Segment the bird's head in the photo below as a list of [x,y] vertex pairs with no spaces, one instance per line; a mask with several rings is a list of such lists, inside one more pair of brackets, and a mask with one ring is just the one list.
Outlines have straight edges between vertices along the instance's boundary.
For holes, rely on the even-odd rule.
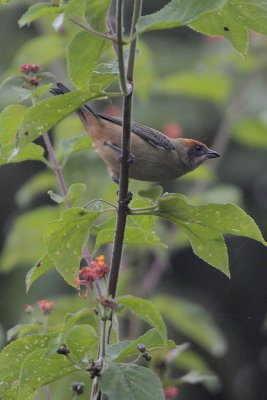
[[178,151],[184,162],[191,171],[200,165],[208,159],[212,158],[216,158],[220,156],[216,151],[210,149],[203,143],[193,139],[187,139],[179,138],[181,139],[176,139],[177,141],[175,146],[177,151]]

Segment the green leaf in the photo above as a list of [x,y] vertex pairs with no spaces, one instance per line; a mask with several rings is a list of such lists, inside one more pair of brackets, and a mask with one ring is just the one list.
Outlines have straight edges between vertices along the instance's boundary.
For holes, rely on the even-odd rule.
[[208,312],[200,305],[181,298],[175,298],[168,296],[160,296],[153,298],[153,302],[170,324],[187,338],[193,341],[216,357],[220,357],[225,354],[227,347],[227,343],[222,333],[211,318]]
[[267,148],[267,126],[266,121],[255,118],[246,118],[235,123],[233,127],[233,138],[242,144],[258,148]]
[[16,325],[7,331],[7,342],[11,342],[13,340],[17,339],[17,338],[29,335],[38,334],[43,329],[40,323],[36,322],[37,323],[24,324],[20,324]]
[[[16,136],[16,132],[27,110],[24,106],[16,104],[18,105],[9,105],[1,112],[0,117],[0,165],[8,162],[15,148]],[[17,162],[26,160],[31,159],[44,160],[43,153],[43,148],[35,144],[31,144],[28,148],[25,148],[25,151],[19,156],[13,158],[12,162]]]
[[195,0],[191,0],[189,3],[188,0],[172,0],[164,7],[156,13],[140,17],[137,24],[136,29],[140,33],[157,29],[166,29],[188,24],[199,18],[201,16],[220,9],[224,6],[227,0],[207,0],[203,1]]
[[75,325],[71,329],[66,336],[66,343],[75,359],[78,361],[82,360],[85,355],[89,357],[93,357],[97,356],[98,347],[99,341],[98,335],[96,331],[92,326],[86,325]]
[[107,354],[112,358],[110,359],[115,360],[118,362],[126,361],[129,357],[133,357],[137,358],[140,354],[137,348],[138,344],[143,343],[149,353],[156,350],[165,349],[175,348],[175,343],[171,341],[166,341],[162,339],[157,330],[154,328],[148,330],[145,334],[136,339],[132,341],[124,341],[117,344],[112,345],[107,348]]
[[230,40],[233,46],[237,51],[243,55],[247,54],[248,42],[248,32],[247,27],[244,23],[240,8],[235,9],[232,1],[229,2],[220,12],[209,15],[202,18],[190,25],[193,29],[199,32],[209,35],[218,35],[223,36]]
[[[127,226],[125,232],[124,245],[147,246],[153,246],[168,247],[161,242],[158,236],[154,232],[150,232],[146,231],[139,227]],[[114,239],[114,229],[102,229],[97,235],[95,244],[94,249],[95,254],[103,245],[108,243],[112,243]]]
[[88,309],[83,309],[71,314],[72,313],[67,313],[64,319],[64,322],[63,335],[67,335],[74,326],[81,325],[89,325],[93,328],[94,332],[93,336],[97,336],[96,332],[97,330],[97,319],[96,314],[92,311]]
[[50,5],[47,3],[37,3],[39,4],[35,4],[28,9],[22,16],[19,20],[18,23],[20,28],[26,25],[30,26],[30,23],[40,18],[49,14],[58,14],[63,11],[61,7],[59,7]]
[[64,10],[64,14],[66,19],[73,15],[79,15],[79,16],[83,15],[85,7],[87,3],[87,0],[69,0],[67,4],[65,4]]
[[17,400],[24,400],[28,396],[33,395],[36,390],[37,389],[66,375],[75,370],[75,366],[73,364],[68,358],[61,355],[56,355],[52,358],[44,358],[44,350],[37,350],[31,353],[23,362],[19,378],[19,388]]
[[196,206],[190,204],[184,196],[177,194],[170,194],[162,197],[159,203],[159,212],[153,213],[176,224],[189,236],[194,253],[211,265],[219,269],[223,272],[228,275],[228,266],[227,253],[222,234],[228,234],[247,237],[254,239],[265,245],[266,244],[259,229],[253,219],[247,215],[244,211],[234,204],[211,204]]
[[169,95],[182,95],[205,99],[220,103],[226,100],[231,88],[231,83],[228,77],[221,74],[213,73],[179,72],[165,77],[158,81],[156,80],[153,88],[156,93],[161,93]]
[[151,188],[143,190],[138,191],[139,196],[149,199],[154,200],[158,200],[161,196],[163,192],[163,190],[162,186],[158,185],[153,185]]
[[99,63],[93,72],[92,77],[89,84],[90,88],[91,91],[95,91],[98,92],[102,91],[107,88],[114,79],[118,77],[118,72],[114,66],[113,64],[103,63]]
[[0,396],[3,396],[10,388],[15,381],[19,379],[20,370],[25,359],[32,353],[46,347],[48,343],[55,335],[32,335],[20,338],[6,346],[0,353],[0,373],[1,379],[0,392]]
[[157,375],[148,368],[138,366],[134,364],[130,364],[110,363],[107,368],[101,375],[99,382],[100,391],[107,395],[109,400],[121,400],[125,399],[138,400],[164,400],[165,398],[161,382]]
[[143,320],[156,329],[158,333],[161,337],[164,342],[168,341],[167,340],[167,329],[165,324],[158,310],[155,306],[151,301],[140,298],[135,297],[128,295],[129,296],[124,296],[117,298],[118,304],[122,305],[128,309],[134,314]]
[[94,71],[99,63],[101,55],[108,47],[110,45],[107,40],[84,31],[80,31],[73,37],[68,47],[67,54],[68,70],[70,78],[74,85],[80,89],[86,91],[89,89],[91,83],[94,83],[92,79]]
[[1,145],[0,150],[4,146],[10,144],[15,144],[15,139],[16,131],[27,110],[24,106],[17,104],[11,104],[4,108],[0,115],[0,143]]
[[200,19],[192,24],[191,27],[196,30],[211,35],[219,35],[224,36],[230,40],[232,44],[242,55],[246,55],[248,44],[248,30],[250,29],[265,35],[267,34],[267,4],[266,0],[253,0],[253,2],[245,0],[229,0],[227,4],[218,12],[209,15]]
[[87,240],[89,228],[90,226],[99,215],[99,212],[86,212],[83,208],[76,208],[68,209],[62,213],[60,219],[52,222],[47,226],[44,237],[45,244],[49,256],[53,261],[57,270],[64,279],[72,286],[74,286],[74,279],[78,272],[82,255],[82,249]]
[[50,221],[58,218],[59,212],[58,208],[54,207],[40,207],[18,217],[11,228],[6,240],[0,261],[0,269],[5,272],[10,271],[19,266],[24,266],[28,264],[33,265],[37,259],[39,259],[41,255],[45,253],[45,249],[43,243],[43,233],[45,228]]
[[47,192],[49,196],[55,203],[60,204],[64,201],[64,197],[56,193],[51,190],[50,190]]
[[82,183],[76,183],[69,186],[67,194],[65,197],[66,201],[68,201],[72,206],[76,204],[79,199],[83,196],[86,190],[86,185]]
[[18,73],[18,67],[22,64],[26,63],[31,64],[38,63],[44,68],[49,64],[57,59],[59,59],[65,55],[65,44],[63,39],[60,35],[56,34],[46,34],[33,39],[29,40],[23,45],[19,49],[14,58],[11,65],[6,74]]
[[34,143],[28,143],[26,146],[21,149],[18,154],[16,148],[13,152],[9,157],[7,161],[10,163],[14,163],[19,162],[33,160],[39,161],[46,162],[46,160],[44,156],[44,148],[41,146]]
[[104,0],[100,2],[98,1],[100,0],[90,0],[90,2],[87,2],[86,5],[85,13],[85,17],[92,28],[98,31],[106,32],[107,28],[107,14],[110,6],[111,0]]
[[64,140],[62,144],[64,150],[65,156],[65,160],[63,161],[66,161],[71,155],[81,151],[91,149],[92,147],[92,141],[88,134],[83,134],[68,140]]
[[62,95],[42,100],[27,110],[20,125],[17,139],[20,149],[28,143],[32,141],[50,129],[57,123],[72,112],[79,108],[82,104],[91,99],[97,97],[96,93],[87,94],[80,91],[75,91]]
[[26,290],[28,293],[28,291],[34,282],[46,272],[54,267],[54,265],[52,261],[49,256],[46,253],[41,259],[37,261],[35,265],[29,270],[26,276],[25,282],[26,284]]

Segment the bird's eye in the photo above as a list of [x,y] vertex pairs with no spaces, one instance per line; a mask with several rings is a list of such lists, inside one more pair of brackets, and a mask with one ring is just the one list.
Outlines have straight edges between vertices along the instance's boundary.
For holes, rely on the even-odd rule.
[[193,153],[198,156],[199,155],[203,155],[205,151],[204,147],[201,145],[195,145],[193,148]]

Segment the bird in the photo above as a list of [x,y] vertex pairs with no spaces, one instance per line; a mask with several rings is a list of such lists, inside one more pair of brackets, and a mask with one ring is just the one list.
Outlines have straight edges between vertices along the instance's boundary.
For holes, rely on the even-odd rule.
[[[193,170],[209,159],[220,157],[219,153],[210,149],[203,143],[197,140],[184,138],[169,138],[161,132],[153,128],[132,121],[131,128],[131,148],[129,172],[129,178],[140,181],[154,182],[166,182],[180,177]],[[79,116],[86,130],[92,139],[93,143],[94,149],[107,165],[108,171],[114,182],[119,183],[120,177],[120,158],[122,150],[122,118],[95,113],[86,103],[77,110]],[[71,91],[66,86],[61,83],[57,83],[56,87],[49,89],[53,95],[63,95]]]

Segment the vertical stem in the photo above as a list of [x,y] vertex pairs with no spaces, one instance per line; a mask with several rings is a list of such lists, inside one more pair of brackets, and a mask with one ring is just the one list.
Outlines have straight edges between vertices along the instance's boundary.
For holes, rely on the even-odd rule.
[[[108,283],[108,295],[114,298],[116,294],[123,244],[128,209],[127,204],[128,191],[129,171],[130,141],[132,108],[133,92],[133,76],[135,57],[136,43],[136,39],[130,43],[129,56],[127,70],[127,82],[132,88],[131,92],[123,98],[123,132],[122,149],[120,174],[119,195],[119,204],[117,214],[117,219],[112,258]],[[135,0],[131,29],[131,36],[135,31],[135,25],[141,13],[142,0]],[[118,54],[118,60],[123,68],[123,75],[120,77],[122,82],[125,75],[124,60],[120,60],[119,56],[123,49],[122,39],[119,28],[117,28]],[[122,0],[117,0],[117,17],[121,17],[121,11],[119,12],[119,7],[122,11]],[[121,19],[116,21],[120,26]]]
[[[48,134],[46,131],[43,135],[43,138],[52,164],[56,175],[59,186],[64,197],[67,193],[67,188],[63,175],[61,166],[59,164],[55,155],[53,147]],[[67,208],[71,208],[71,204],[67,202],[66,201],[66,206]]]
[[127,92],[127,85],[125,72],[125,68],[123,50],[123,0],[117,0],[116,10],[117,32],[117,47],[116,45],[117,53],[118,63],[120,82],[121,91],[126,94]]

